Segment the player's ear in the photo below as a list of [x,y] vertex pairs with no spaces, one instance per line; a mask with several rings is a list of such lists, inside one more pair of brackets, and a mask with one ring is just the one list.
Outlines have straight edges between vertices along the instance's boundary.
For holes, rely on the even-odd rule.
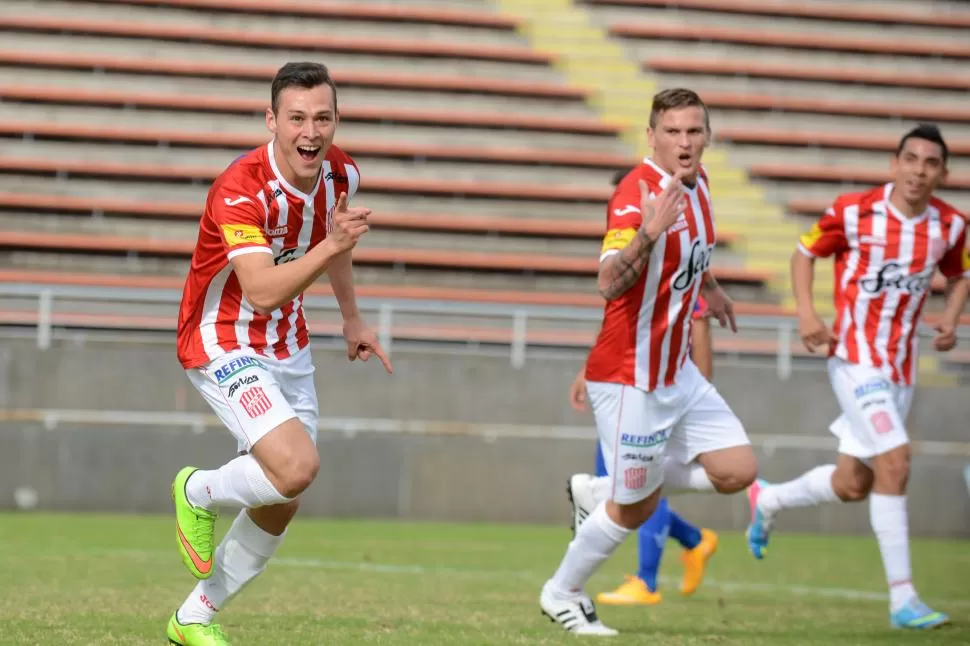
[[277,134],[277,125],[276,116],[272,109],[273,108],[266,108],[265,119],[266,125],[269,131],[275,135]]
[[655,132],[653,128],[648,126],[646,130],[648,145],[651,149],[655,148]]

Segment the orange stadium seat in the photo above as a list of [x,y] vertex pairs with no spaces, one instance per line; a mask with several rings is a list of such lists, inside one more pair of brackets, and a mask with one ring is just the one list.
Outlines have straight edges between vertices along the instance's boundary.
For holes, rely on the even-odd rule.
[[[393,177],[368,177],[366,187],[369,192],[417,195],[469,196],[498,199],[503,198],[559,202],[605,203],[611,192],[608,186],[594,189],[590,188],[502,182],[466,182]],[[0,157],[0,171],[5,171],[49,175],[70,175],[119,179],[145,179],[175,182],[197,180],[212,181],[224,168],[211,166],[168,166],[164,165],[26,158]]]
[[[359,141],[340,139],[341,148],[352,155],[394,158],[421,158],[437,160],[489,163],[584,167],[619,170],[633,166],[637,161],[624,155],[572,150],[546,150],[515,148],[484,148],[469,146],[445,146],[419,142]],[[187,146],[250,149],[266,143],[267,135],[255,134],[222,133],[106,127],[95,127],[73,123],[27,122],[6,121],[0,124],[0,136],[30,135],[43,139],[67,140],[122,143],[167,143]]]
[[[816,182],[840,182],[864,184],[876,184],[886,182],[890,180],[889,170],[806,164],[766,163],[752,165],[749,169],[749,174],[753,177],[759,178]],[[970,173],[950,173],[945,185],[947,188],[959,190],[970,190]]]
[[105,37],[134,38],[179,42],[212,43],[227,45],[366,54],[511,62],[522,64],[549,65],[556,57],[538,52],[526,46],[504,46],[454,42],[434,42],[427,40],[411,40],[346,36],[330,34],[326,36],[286,34],[270,31],[239,30],[215,28],[211,26],[166,25],[112,20],[96,20],[7,15],[0,17],[0,30],[8,31],[71,34]]
[[[462,215],[457,217],[445,214],[374,212],[367,220],[376,228],[407,230],[464,233],[496,233],[510,235],[599,240],[604,233],[604,223],[596,220],[575,220]],[[0,209],[9,208],[28,209],[35,212],[72,213],[94,213],[146,218],[196,220],[200,217],[201,205],[192,203],[169,203],[130,201],[107,198],[76,197],[47,194],[0,193]],[[736,238],[728,233],[718,233],[718,245],[729,245]]]
[[[141,59],[116,56],[69,54],[20,50],[0,50],[0,65],[152,75],[271,81],[277,70],[276,66],[202,61],[202,60]],[[454,75],[406,74],[352,69],[334,70],[333,77],[338,85],[392,89],[451,92],[505,96],[530,97],[569,101],[583,101],[587,95],[587,91],[560,83],[493,78],[478,78]]]
[[864,85],[889,86],[961,91],[970,90],[970,75],[955,75],[951,73],[908,72],[900,70],[889,71],[869,68],[819,65],[814,63],[810,65],[730,59],[675,58],[671,57],[653,57],[643,63],[644,68],[660,72],[733,76],[836,83],[848,83]]
[[[765,112],[783,112],[840,116],[933,121],[944,122],[970,122],[970,107],[895,102],[833,99],[827,98],[807,98],[769,94],[762,94],[731,92],[702,91],[702,98],[710,108]],[[651,67],[662,71],[669,65],[669,71],[676,72],[681,64],[680,60],[651,59]]]
[[786,18],[798,18],[839,22],[883,24],[888,25],[917,25],[947,27],[970,27],[970,14],[950,14],[942,15],[925,12],[901,11],[883,5],[876,7],[853,6],[848,4],[791,3],[774,0],[734,0],[727,2],[720,0],[582,0],[587,4],[707,11],[726,14],[740,14]]
[[[449,270],[480,270],[494,272],[595,276],[599,263],[596,257],[525,253],[494,253],[463,251],[390,248],[359,248],[354,250],[354,262],[358,265],[439,268]],[[187,258],[191,256],[195,240],[150,238],[146,237],[2,231],[0,235],[0,248],[73,253],[117,254],[137,253],[151,256]],[[757,285],[765,283],[769,277],[768,273],[737,268],[715,267],[713,271],[718,280],[725,283]]]
[[267,15],[279,15],[315,18],[348,19],[387,22],[410,23],[422,23],[457,26],[469,26],[511,31],[518,27],[518,21],[508,17],[471,9],[415,7],[395,4],[369,4],[328,2],[324,4],[310,4],[285,0],[274,0],[271,4],[260,0],[95,0],[103,5],[162,6],[174,8],[200,9],[212,12],[228,11]]
[[610,25],[610,33],[615,36],[628,38],[697,41],[771,47],[836,52],[852,52],[868,54],[929,56],[943,58],[970,59],[970,44],[945,43],[938,41],[923,41],[895,38],[865,38],[833,34],[786,31],[754,31],[750,29],[692,24],[626,23]]
[[[734,143],[787,146],[809,146],[883,152],[895,152],[900,138],[894,136],[839,133],[818,131],[755,129],[751,128],[723,127],[716,131],[717,140]],[[947,141],[950,155],[970,156],[970,140]]]
[[[521,130],[593,135],[614,136],[620,134],[619,126],[604,123],[594,117],[579,117],[559,118],[552,116],[539,117],[495,112],[484,112],[450,109],[420,109],[396,106],[371,107],[355,105],[341,107],[341,120],[345,122],[372,122]],[[62,88],[0,84],[0,100],[47,104],[91,106],[127,107],[226,114],[263,114],[268,103],[263,99],[251,99],[239,97],[217,97],[103,90],[95,88]],[[0,51],[0,62],[4,55]]]

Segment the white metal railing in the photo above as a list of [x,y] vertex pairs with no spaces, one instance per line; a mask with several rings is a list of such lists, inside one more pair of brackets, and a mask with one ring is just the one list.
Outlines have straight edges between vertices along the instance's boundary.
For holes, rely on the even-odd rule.
[[[547,439],[592,441],[596,436],[591,424],[585,426],[500,424],[388,419],[382,418],[323,418],[318,419],[317,432],[338,434],[348,437],[364,434],[477,437],[489,442],[505,439]],[[43,430],[51,431],[66,427],[83,426],[137,428],[175,432],[187,430],[200,434],[209,429],[222,429],[223,425],[216,416],[206,413],[60,409],[13,409],[0,411],[0,423],[39,424]],[[817,450],[836,450],[837,439],[829,435],[772,435],[754,434],[749,436],[753,444],[769,454],[777,450],[794,449]],[[970,442],[930,441],[912,441],[913,452],[919,455],[970,458]]]
[[[522,368],[527,358],[529,325],[534,321],[580,321],[595,324],[602,320],[601,308],[464,302],[428,300],[359,298],[358,305],[363,312],[376,313],[377,336],[387,352],[392,352],[395,318],[398,314],[451,315],[508,319],[511,328],[509,357],[514,368]],[[36,341],[38,349],[49,350],[53,338],[55,301],[59,299],[129,305],[135,303],[177,306],[181,297],[180,291],[167,289],[148,290],[120,287],[53,286],[26,284],[0,284],[0,297],[27,299],[36,299],[37,317]],[[791,376],[793,361],[792,345],[796,324],[795,319],[775,316],[743,316],[738,318],[738,326],[744,330],[771,334],[775,340],[775,367],[778,378],[786,382]],[[339,309],[333,297],[307,296],[304,301],[304,308],[339,313]],[[926,325],[918,329],[920,337],[931,337],[936,333]],[[970,329],[961,328],[957,334],[962,340],[970,339]]]

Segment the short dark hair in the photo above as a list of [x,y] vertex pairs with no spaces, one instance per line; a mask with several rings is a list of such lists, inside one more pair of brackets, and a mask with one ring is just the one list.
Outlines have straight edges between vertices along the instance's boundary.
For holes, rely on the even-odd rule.
[[902,137],[896,151],[897,158],[902,152],[906,142],[910,139],[922,139],[939,145],[941,149],[943,162],[946,163],[948,159],[948,148],[944,140],[939,127],[933,124],[920,124],[908,132]]
[[271,88],[271,106],[274,114],[278,112],[280,95],[283,90],[290,87],[299,87],[310,89],[322,85],[327,85],[332,89],[334,98],[334,109],[337,110],[337,92],[335,84],[327,67],[322,64],[310,62],[288,62],[280,68],[273,80]]
[[700,107],[704,114],[705,127],[709,133],[711,131],[709,113],[706,105],[697,93],[692,90],[684,88],[670,88],[654,94],[649,121],[650,128],[656,128],[657,121],[661,114],[669,110],[690,107]]
[[614,187],[618,186],[621,181],[633,170],[631,169],[625,169],[623,170],[616,171],[612,178],[611,182]]

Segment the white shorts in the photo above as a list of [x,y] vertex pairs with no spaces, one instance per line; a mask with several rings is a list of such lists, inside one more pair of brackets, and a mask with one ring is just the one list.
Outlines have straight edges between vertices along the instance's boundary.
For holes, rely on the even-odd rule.
[[621,504],[630,504],[643,500],[663,484],[663,459],[665,454],[687,465],[703,453],[750,444],[743,426],[717,391],[689,359],[678,375],[676,385],[646,392],[635,387],[616,383],[588,382],[587,387],[607,470],[613,482],[611,500]]
[[318,405],[313,376],[314,370],[309,348],[304,348],[284,361],[259,355],[248,349],[233,350],[202,368],[185,370],[189,379],[237,440],[240,452],[248,452],[257,441],[284,422],[295,417],[301,421],[315,443],[318,414]]
[[912,402],[913,388],[892,383],[879,369],[850,363],[834,356],[827,362],[830,381],[843,413],[830,426],[830,430],[839,440],[839,453],[865,460],[885,453],[910,442],[904,425]]

